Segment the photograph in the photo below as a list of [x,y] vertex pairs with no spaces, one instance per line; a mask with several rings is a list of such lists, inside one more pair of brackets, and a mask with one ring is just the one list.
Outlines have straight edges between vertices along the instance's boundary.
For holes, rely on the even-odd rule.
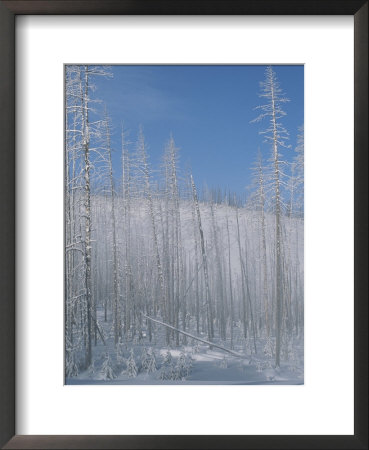
[[89,64],[64,64],[64,384],[69,385],[304,385],[304,65],[190,65],[111,65]]

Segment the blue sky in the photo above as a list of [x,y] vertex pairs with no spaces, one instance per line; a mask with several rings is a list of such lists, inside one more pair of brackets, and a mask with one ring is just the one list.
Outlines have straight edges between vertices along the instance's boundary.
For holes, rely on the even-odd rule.
[[[134,150],[139,126],[142,126],[148,146],[148,151],[153,168],[159,168],[164,148],[171,132],[180,151],[181,168],[191,167],[196,184],[202,186],[227,188],[239,194],[243,193],[251,181],[251,168],[259,146],[265,159],[270,156],[270,149],[263,141],[258,132],[263,125],[249,123],[257,116],[256,106],[262,103],[258,96],[259,82],[264,80],[265,66],[235,65],[217,65],[203,66],[199,65],[153,66],[122,65],[110,67],[114,78],[104,79],[99,77],[93,81],[96,86],[95,96],[106,104],[108,112],[112,119],[113,129],[112,143],[114,150],[114,170],[120,175],[120,125],[122,120],[132,143],[131,150]],[[283,154],[288,161],[293,157],[297,131],[304,121],[304,70],[302,65],[272,66],[282,87],[290,102],[283,105],[287,115],[283,120],[283,124],[289,132],[292,149],[283,149]]]

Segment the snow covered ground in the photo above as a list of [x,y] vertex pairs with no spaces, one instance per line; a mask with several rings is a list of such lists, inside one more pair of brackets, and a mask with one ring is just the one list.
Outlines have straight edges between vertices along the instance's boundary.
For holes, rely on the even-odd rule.
[[[226,385],[298,385],[304,383],[303,346],[303,337],[297,338],[290,346],[289,355],[283,355],[280,368],[275,368],[272,341],[261,337],[257,339],[257,353],[255,354],[252,341],[243,339],[240,324],[235,325],[236,332],[234,350],[245,357],[238,357],[189,338],[186,343],[176,347],[168,348],[165,344],[165,335],[164,328],[159,325],[155,325],[157,338],[150,343],[145,331],[141,340],[133,339],[133,342],[119,344],[116,351],[110,339],[107,346],[98,343],[94,350],[95,355],[93,369],[80,372],[77,376],[66,378],[66,385],[80,385],[84,384],[105,385],[109,384],[140,385],[204,385],[209,384]],[[130,371],[128,366],[131,353],[135,364],[136,371]],[[230,342],[213,341],[230,349]],[[110,321],[105,324],[104,333],[108,335]],[[148,359],[155,361],[149,368]],[[202,333],[200,337],[206,339],[206,334]]]

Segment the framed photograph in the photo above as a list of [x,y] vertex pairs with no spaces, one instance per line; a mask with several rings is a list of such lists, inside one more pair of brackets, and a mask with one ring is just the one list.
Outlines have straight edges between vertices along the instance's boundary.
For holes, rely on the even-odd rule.
[[257,2],[152,4],[93,1],[2,1],[1,7],[1,119],[3,204],[1,243],[2,254],[1,351],[1,444],[6,448],[306,448],[367,448],[367,165],[368,5],[364,1],[320,2]]

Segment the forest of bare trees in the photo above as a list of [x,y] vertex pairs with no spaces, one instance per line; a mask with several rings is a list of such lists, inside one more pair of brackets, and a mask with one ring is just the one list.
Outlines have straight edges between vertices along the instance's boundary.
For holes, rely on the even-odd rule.
[[[179,150],[172,135],[164,143],[160,170],[154,170],[150,162],[149,147],[142,127],[136,131],[136,137],[128,140],[123,117],[119,131],[114,129],[108,111],[94,84],[99,77],[109,78],[113,75],[107,66],[68,65],[65,76],[65,373],[67,381],[80,378],[84,380],[133,380],[144,374],[157,382],[196,380],[195,367],[203,361],[195,356],[202,354],[213,355],[225,374],[235,360],[240,368],[246,362],[259,374],[265,373],[268,380],[272,381],[287,368],[303,377],[304,291],[304,194],[304,146],[303,125],[298,131],[298,140],[292,143],[283,124],[285,98],[273,67],[267,67],[261,85],[255,119],[260,129],[260,148],[255,148],[252,185],[244,199],[223,188],[211,189],[199,186],[190,171],[181,167]],[[120,148],[112,147],[112,133],[119,134]],[[120,168],[113,164],[112,152],[119,152]],[[254,99],[257,105],[257,86]]]

